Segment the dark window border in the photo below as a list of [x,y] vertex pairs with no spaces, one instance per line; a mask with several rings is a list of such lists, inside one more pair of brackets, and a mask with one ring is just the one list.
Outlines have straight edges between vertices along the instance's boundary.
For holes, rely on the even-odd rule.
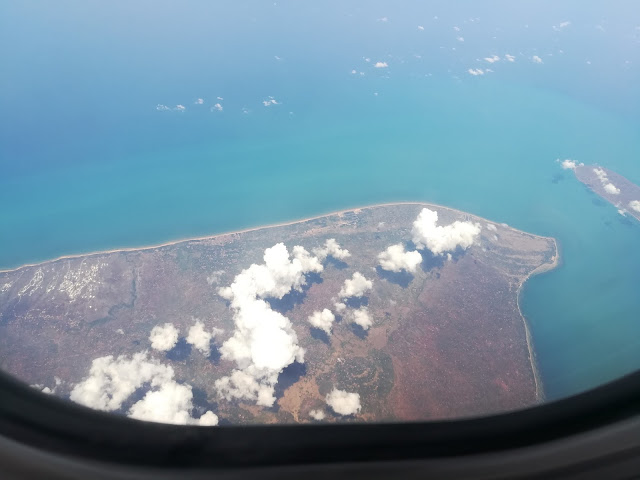
[[179,426],[142,422],[93,410],[38,392],[4,373],[0,373],[0,435],[23,445],[48,452],[86,460],[132,466],[170,468],[247,468],[254,467],[331,464],[349,462],[376,462],[438,459],[500,452],[539,445],[583,433],[638,417],[640,413],[640,370],[620,379],[576,396],[527,409],[488,417],[433,422],[405,423],[207,427]]

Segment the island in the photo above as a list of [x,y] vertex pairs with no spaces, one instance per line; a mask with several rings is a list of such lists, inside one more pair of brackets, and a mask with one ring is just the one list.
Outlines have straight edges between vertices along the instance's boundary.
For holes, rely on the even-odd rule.
[[640,187],[621,175],[609,169],[596,165],[589,165],[579,164],[572,167],[578,180],[586,185],[592,191],[616,207],[621,215],[629,215],[640,221]]
[[[533,406],[545,398],[529,329],[518,305],[522,287],[529,276],[553,269],[559,262],[555,239],[538,236],[450,208],[424,203],[397,203],[351,209],[294,222],[154,246],[77,255],[0,272],[0,368],[40,390],[96,408],[152,421],[230,425],[348,421],[418,421],[480,416]],[[171,398],[176,404],[167,416],[150,407],[161,398]]]

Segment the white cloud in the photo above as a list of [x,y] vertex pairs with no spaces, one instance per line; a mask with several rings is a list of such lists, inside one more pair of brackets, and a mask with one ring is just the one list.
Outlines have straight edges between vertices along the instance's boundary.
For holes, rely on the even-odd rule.
[[418,30],[424,31],[425,28],[423,27],[425,26],[419,25],[417,26]]
[[510,62],[515,62],[515,56],[507,54],[505,54],[505,59]]
[[317,421],[322,421],[325,417],[325,412],[319,409],[315,409],[317,410],[313,410],[309,411],[309,413],[310,417]]
[[468,73],[474,76],[479,76],[484,75],[485,72],[481,69],[470,69],[472,68],[468,69]]
[[500,61],[500,57],[496,55],[492,55],[494,56],[484,58],[485,61],[492,64],[493,63]]
[[564,21],[559,24],[560,25],[555,25],[551,27],[556,31],[560,31],[567,27],[571,25],[571,22],[569,21]]
[[171,109],[171,108],[167,106],[162,104],[158,104],[156,107],[156,110],[161,111],[170,111]]
[[489,230],[495,232],[497,231],[497,227],[493,224],[487,224],[486,227]]
[[597,167],[592,170],[596,175],[600,181],[606,193],[613,195],[617,195],[620,194],[620,189],[610,182],[607,173],[601,168]]
[[274,105],[278,105],[281,103],[277,101],[276,101],[274,97],[270,96],[267,99],[262,101],[263,105],[266,107],[268,107]]
[[205,104],[204,103],[204,99],[202,98],[198,98],[194,103],[194,104],[199,105]]
[[361,410],[360,397],[358,393],[351,393],[334,388],[326,397],[326,403],[332,408],[334,412],[340,415],[353,415],[357,413]]
[[137,390],[146,384],[150,384],[150,390],[142,399],[134,404],[128,412],[128,416],[142,420],[166,423],[187,424],[204,424],[213,425],[217,424],[217,416],[209,411],[199,419],[191,418],[189,413],[193,407],[191,386],[175,383],[173,368],[162,364],[156,360],[148,357],[147,351],[137,353],[130,357],[123,355],[116,358],[109,356],[94,359],[91,366],[89,376],[73,387],[70,394],[70,400],[98,410],[113,411],[120,409],[125,401]]
[[373,324],[372,320],[367,307],[361,307],[358,309],[353,309],[348,312],[346,316],[349,321],[358,325],[364,329],[364,330],[368,330]]
[[222,101],[224,100],[223,97],[219,96],[215,97],[218,99],[216,100]]
[[313,272],[319,273],[324,269],[318,259],[299,246],[293,247],[293,259],[284,244],[280,243],[265,250],[264,264],[253,264],[236,276],[231,286],[219,289],[219,294],[230,301],[233,312],[235,327],[233,335],[220,348],[222,357],[236,362],[237,368],[229,376],[218,379],[215,384],[220,396],[227,399],[237,398],[255,401],[260,405],[271,406],[275,401],[274,390],[280,372],[295,361],[302,363],[304,359],[304,349],[298,345],[298,338],[288,318],[272,309],[264,299],[269,298],[280,299],[292,290],[301,291],[306,282],[305,274]]
[[385,62],[379,61],[374,64],[375,69],[376,68],[387,68],[388,66],[387,62]]
[[639,213],[640,213],[640,200],[634,200],[629,202],[629,207],[633,210]]
[[456,37],[457,41],[462,42],[466,41],[465,40],[464,37],[460,36]]
[[372,281],[368,280],[359,272],[355,272],[351,279],[346,279],[339,293],[339,298],[361,297],[367,292],[371,290],[373,285]]
[[321,262],[330,256],[338,260],[342,260],[342,261],[351,256],[349,251],[341,248],[334,238],[331,238],[326,240],[323,247],[315,248],[314,247],[313,252],[318,258]]
[[403,270],[413,273],[416,271],[417,267],[422,261],[422,255],[417,251],[406,252],[402,244],[397,244],[388,247],[386,250],[378,255],[378,259],[380,267],[388,271],[395,272],[399,272]]
[[351,74],[355,74],[354,75],[358,73],[357,70],[353,69],[351,70]]
[[340,313],[344,311],[347,307],[345,303],[341,302],[335,302],[334,305],[335,311],[338,313]]
[[175,106],[174,109],[176,111],[184,112],[186,109],[187,108],[183,105],[179,104]]
[[538,64],[542,64],[543,62],[543,61],[540,56],[535,55],[533,56],[532,57],[532,62]]
[[223,107],[220,103],[216,103],[211,107],[211,111],[223,111]]
[[309,323],[314,327],[322,330],[326,332],[327,334],[331,334],[332,325],[335,319],[334,315],[331,311],[327,309],[323,309],[322,311],[317,311],[312,314],[308,319]]
[[620,194],[620,189],[611,183],[608,183],[604,185],[604,188],[605,192],[612,195],[616,195]]
[[599,179],[603,184],[607,182],[608,182],[608,177],[606,173],[603,169],[599,168],[594,168],[593,171]]
[[172,323],[166,323],[162,326],[155,326],[151,331],[149,338],[152,348],[159,351],[169,351],[177,344],[179,335],[178,329]]
[[565,159],[561,161],[561,167],[566,170],[571,169],[576,170],[574,169],[578,166],[576,161],[574,160],[569,159]]
[[195,419],[190,416],[190,412],[193,407],[192,399],[193,395],[191,386],[180,384],[172,381],[161,385],[158,390],[150,391],[145,395],[143,399],[135,403],[130,410],[128,416],[135,419],[153,422],[185,425],[189,424],[200,425],[213,426],[218,424],[218,418],[213,412],[208,411],[199,419]]
[[414,222],[412,231],[413,241],[418,248],[427,248],[435,255],[441,255],[445,252],[454,250],[459,247],[463,249],[466,249],[473,244],[481,229],[479,224],[468,221],[456,221],[449,225],[443,226],[437,226],[438,217],[438,213],[424,207]]
[[195,323],[189,330],[186,339],[187,343],[192,345],[206,356],[210,356],[211,345],[211,341],[214,335],[204,329],[204,323],[197,319]]

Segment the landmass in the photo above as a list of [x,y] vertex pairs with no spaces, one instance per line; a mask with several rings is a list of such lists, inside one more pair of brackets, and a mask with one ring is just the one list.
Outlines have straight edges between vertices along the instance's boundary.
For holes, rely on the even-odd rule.
[[577,179],[586,185],[595,193],[616,207],[621,215],[629,215],[640,221],[640,187],[624,177],[609,169],[596,165],[588,165],[580,164],[574,166],[574,171]]
[[[545,398],[527,325],[519,307],[520,289],[531,275],[552,269],[559,263],[555,239],[535,235],[456,210],[431,204],[405,203],[358,208],[291,223],[137,249],[119,250],[72,256],[0,273],[0,368],[43,391],[102,409],[153,420],[155,413],[145,412],[150,389],[163,396],[169,387],[157,385],[161,376],[186,398],[172,422],[183,423],[210,415],[222,424],[288,423],[318,421],[409,421],[478,416],[532,406]],[[121,378],[123,365],[157,371],[159,376],[140,377],[118,402],[113,391],[103,392],[94,385],[110,385]],[[294,255],[282,265],[286,272],[266,279],[287,285],[282,291],[256,283],[275,267],[267,258],[278,252]],[[273,342],[255,338],[260,327],[257,311],[273,320]],[[455,249],[446,246],[455,232],[462,234]],[[291,349],[291,357],[271,358],[284,349]],[[99,358],[108,358],[98,380]],[[417,231],[416,223],[422,218],[426,231]]]

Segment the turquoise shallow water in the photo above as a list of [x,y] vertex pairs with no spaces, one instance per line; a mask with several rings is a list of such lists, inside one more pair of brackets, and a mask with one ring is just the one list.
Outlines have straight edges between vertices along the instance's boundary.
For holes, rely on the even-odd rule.
[[[227,78],[191,59],[137,80],[95,63],[92,73],[76,67],[77,77],[60,98],[52,88],[18,101],[3,96],[2,133],[0,173],[0,269],[65,255],[119,247],[134,247],[307,217],[350,207],[393,201],[425,201],[451,206],[531,232],[558,238],[563,265],[555,271],[532,278],[523,289],[522,308],[531,325],[547,397],[552,399],[580,391],[640,367],[640,223],[622,218],[614,207],[598,199],[554,161],[558,158],[573,158],[586,163],[599,163],[640,184],[640,120],[623,108],[625,92],[606,91],[610,100],[589,97],[565,81],[552,85],[527,71],[477,78],[447,71],[450,65],[434,56],[433,76],[425,77],[425,68],[402,64],[393,75],[349,75],[357,47],[335,45],[338,68],[327,70],[328,58],[321,56],[317,65],[294,71],[291,62],[283,70],[273,66],[273,50],[251,79]],[[154,111],[156,103],[186,104],[185,113]],[[210,99],[223,93],[225,112],[209,112]],[[264,108],[260,101],[272,94],[282,104]],[[207,106],[192,105],[194,99],[207,91]],[[20,92],[16,75],[3,91]],[[138,67],[132,63],[121,67],[132,74]]]

